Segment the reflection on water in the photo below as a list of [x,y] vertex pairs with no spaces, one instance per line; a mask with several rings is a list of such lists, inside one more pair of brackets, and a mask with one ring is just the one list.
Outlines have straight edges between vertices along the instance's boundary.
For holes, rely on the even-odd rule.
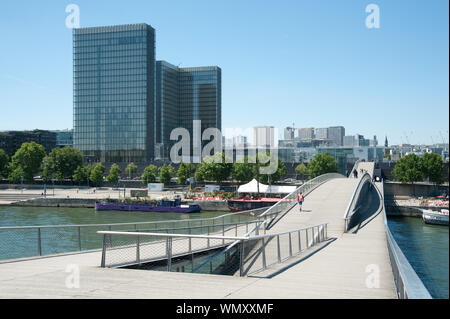
[[413,217],[388,217],[388,223],[389,227],[397,243],[416,272],[434,299],[435,298],[449,298],[449,226],[431,225],[425,224],[421,218]]
[[[192,219],[191,226],[195,226],[195,219],[216,217],[230,212],[208,211],[187,214],[183,213],[130,212],[110,211],[96,211],[92,208],[67,208],[45,207],[7,207],[0,207],[0,227],[15,226],[62,225],[103,224],[146,222]],[[78,228],[41,228],[39,235],[37,229],[0,230],[0,259],[7,259],[34,256],[38,254],[37,237],[41,237],[41,251],[44,255],[78,250]],[[98,249],[102,247],[102,236],[95,232],[102,230],[109,230],[109,227],[84,227],[80,229],[81,245],[81,250]],[[180,227],[174,223],[159,223],[155,225],[137,225],[138,230],[155,230],[167,228]],[[134,230],[134,224],[125,226],[113,226],[111,230]],[[226,223],[238,221],[238,216],[233,216],[226,219]],[[198,228],[192,232],[206,232],[207,228]],[[239,217],[241,221],[247,220],[247,217]]]

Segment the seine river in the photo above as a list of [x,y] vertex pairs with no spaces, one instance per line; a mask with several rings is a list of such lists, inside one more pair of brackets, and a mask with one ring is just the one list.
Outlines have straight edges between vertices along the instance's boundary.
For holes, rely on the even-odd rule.
[[[187,214],[173,213],[103,211],[96,211],[92,208],[67,208],[45,207],[24,207],[0,206],[0,227],[22,226],[61,225],[106,224],[163,221],[173,220],[209,218],[222,215],[231,212],[207,211]],[[0,259],[6,259],[35,256],[37,255],[37,243],[38,233],[36,229],[20,229],[18,230],[0,230]],[[42,228],[40,232],[41,240],[41,253],[44,255],[78,250],[78,228]],[[97,249],[102,247],[102,236],[96,233],[99,230],[109,230],[109,227],[84,227],[80,230],[82,250]],[[157,229],[179,227],[172,223],[159,223],[155,225],[139,225],[138,229],[148,229],[153,230],[157,225]],[[134,230],[134,224],[125,226],[115,226],[111,230]],[[238,221],[238,216],[234,215],[226,218],[226,223]],[[192,232],[207,232],[206,227]],[[244,221],[250,217],[241,216],[239,220]],[[213,223],[209,222],[202,225]]]
[[397,243],[416,272],[434,299],[435,298],[449,298],[449,227],[447,226],[425,224],[421,218],[413,217],[388,217],[388,225]]
[[[388,224],[399,246],[429,291],[433,298],[449,298],[449,226],[425,225],[421,218],[411,217],[402,217],[394,218],[388,217]],[[0,208],[0,227],[13,226],[102,224],[159,221],[166,220],[195,219],[219,216],[229,212],[206,211],[198,213],[184,214],[166,213],[130,212],[104,211],[96,212],[93,208],[89,209],[82,208],[17,207],[4,206]],[[10,230],[8,231],[0,231],[0,259],[18,258],[36,255],[36,242],[37,234],[36,230],[20,231]],[[77,229],[51,230],[42,229],[41,233],[43,254],[63,252],[78,250]],[[82,230],[82,250],[101,248],[102,238],[94,232],[100,229],[92,228],[89,232]]]

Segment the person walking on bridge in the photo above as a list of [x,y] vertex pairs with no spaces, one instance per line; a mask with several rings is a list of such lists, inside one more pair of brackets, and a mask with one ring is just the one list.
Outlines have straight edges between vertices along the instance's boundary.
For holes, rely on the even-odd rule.
[[301,213],[302,210],[302,206],[304,199],[304,197],[302,193],[301,192],[298,195],[297,200],[299,207]]

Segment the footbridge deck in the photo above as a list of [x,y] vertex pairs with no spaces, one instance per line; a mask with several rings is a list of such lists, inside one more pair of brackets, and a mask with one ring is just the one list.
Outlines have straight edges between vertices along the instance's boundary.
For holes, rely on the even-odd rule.
[[[383,202],[375,188],[372,188],[359,213],[360,218],[347,233],[344,219],[359,179],[333,178],[319,184],[307,194],[301,213],[297,204],[279,214],[282,218],[265,230],[266,235],[277,234],[299,228],[326,223],[326,232],[321,227],[320,234],[324,240],[313,248],[305,250],[281,263],[245,277],[195,273],[137,270],[100,267],[102,252],[94,252],[60,255],[41,258],[0,262],[0,298],[7,298],[270,298],[398,298],[390,260],[384,219]],[[79,276],[79,285],[74,287],[67,282],[72,277],[73,266],[77,269]],[[264,250],[264,258],[269,258],[277,250]],[[210,234],[220,240],[220,229]],[[238,235],[242,237],[254,235],[239,231]],[[299,244],[302,238],[299,231]],[[274,236],[272,243],[276,243]]]

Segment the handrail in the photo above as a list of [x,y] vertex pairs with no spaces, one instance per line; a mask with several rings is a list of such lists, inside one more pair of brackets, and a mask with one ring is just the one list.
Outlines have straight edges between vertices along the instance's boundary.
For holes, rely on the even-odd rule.
[[388,226],[384,200],[384,182],[382,179],[381,184],[381,191],[376,187],[382,201],[383,214],[387,240],[389,254],[398,296],[401,299],[432,299],[432,297],[427,289],[399,247]]
[[[318,181],[321,181],[317,185],[313,185],[312,189],[308,189],[308,193],[304,194],[305,197],[313,190],[329,179],[338,178],[344,178],[344,176],[340,174],[336,173],[328,173],[316,177],[312,179],[306,183],[300,186],[295,190],[289,194],[285,196],[282,200],[278,202],[263,213],[257,217],[266,217],[270,215],[275,215],[280,213],[276,211],[272,212],[271,211],[277,208],[281,205],[280,202],[292,201],[287,198],[294,196],[293,206],[296,204],[296,197],[299,191],[308,186]],[[219,252],[213,256],[207,261],[203,264],[210,262],[226,252],[232,247],[236,245],[240,241],[236,241],[227,246],[223,251]],[[247,236],[254,232],[257,232],[264,224],[267,229],[267,224],[269,224],[266,219],[251,230],[245,234]]]
[[98,234],[121,235],[147,236],[162,237],[169,237],[176,238],[174,237],[192,238],[215,239],[223,239],[234,240],[232,239],[241,240],[246,240],[250,238],[246,236],[245,237],[233,236],[208,235],[185,234],[158,233],[146,232],[132,232],[110,231],[97,231]]
[[355,170],[356,169],[357,169],[359,163],[363,161],[360,159],[358,159],[354,164],[352,169],[348,176],[348,178],[352,178],[353,174],[353,173]]
[[356,196],[361,190],[363,185],[368,181],[371,183],[371,178],[369,174],[365,172],[365,174],[361,176],[353,192],[344,214],[343,219],[344,217],[345,223],[344,232],[347,232],[348,230],[349,221],[352,217],[354,213],[357,209],[354,209],[354,205],[357,201],[360,198]]
[[[255,208],[257,209],[248,210],[239,212],[229,213],[213,217],[197,219],[192,219],[170,220],[155,221],[145,222],[134,222],[120,223],[98,224],[85,224],[63,225],[42,225],[20,226],[4,226],[0,227],[0,231],[5,230],[23,229],[52,228],[62,228],[66,227],[70,228],[75,227],[93,227],[116,226],[139,225],[170,223],[193,222],[199,222],[209,220],[221,219],[222,218],[234,215],[241,215],[249,213],[255,211],[261,210],[264,208]],[[253,216],[258,218],[258,215]]]

